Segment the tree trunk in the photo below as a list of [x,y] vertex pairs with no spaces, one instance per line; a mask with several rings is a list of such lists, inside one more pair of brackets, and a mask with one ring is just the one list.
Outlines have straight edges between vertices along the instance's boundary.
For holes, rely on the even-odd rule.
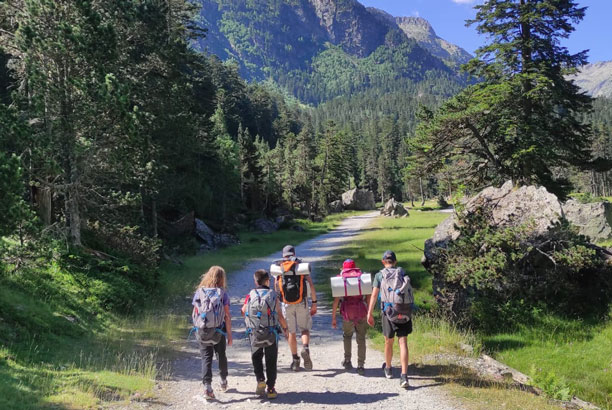
[[157,202],[154,198],[152,201],[152,217],[153,233],[153,237],[156,238],[158,237],[158,217],[157,206]]
[[423,188],[422,179],[423,178],[419,177],[419,182],[421,198],[421,206],[424,206],[425,204],[425,200]]

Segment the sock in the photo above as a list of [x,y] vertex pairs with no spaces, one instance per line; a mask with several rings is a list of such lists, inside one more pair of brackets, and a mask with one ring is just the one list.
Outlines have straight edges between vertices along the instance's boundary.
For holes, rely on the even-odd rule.
[[309,351],[309,346],[310,345],[307,344],[303,345],[304,350]]
[[294,354],[292,355],[294,360],[299,360],[299,358],[298,354]]

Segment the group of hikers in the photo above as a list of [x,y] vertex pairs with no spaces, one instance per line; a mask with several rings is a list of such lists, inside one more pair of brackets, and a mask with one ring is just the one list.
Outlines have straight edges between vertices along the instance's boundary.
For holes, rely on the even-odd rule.
[[[301,266],[308,266],[296,257],[295,247],[288,245],[283,248],[282,259],[273,264],[270,271],[275,269],[276,277],[264,268],[253,272],[254,287],[245,298],[241,311],[245,318],[246,330],[251,347],[252,363],[257,383],[255,393],[259,396],[273,399],[277,397],[276,388],[278,347],[281,334],[287,339],[292,356],[290,370],[299,371],[301,362],[306,370],[312,370],[313,366],[309,347],[312,318],[317,312],[317,298],[309,268],[305,275]],[[365,375],[366,345],[367,326],[375,326],[373,313],[378,300],[381,308],[382,331],[385,339],[383,373],[387,379],[393,378],[392,363],[394,339],[398,337],[401,367],[400,387],[407,389],[409,385],[407,377],[408,359],[407,335],[412,332],[411,308],[413,300],[409,277],[403,269],[397,266],[397,258],[393,251],[387,250],[382,257],[382,269],[373,277],[371,294],[363,294],[360,281],[356,295],[350,295],[344,282],[344,296],[334,296],[331,327],[337,328],[336,315],[340,307],[344,344],[344,357],[340,365],[347,370],[352,370],[352,336],[356,333],[357,349],[357,374]],[[202,377],[207,401],[215,399],[212,383],[212,356],[217,355],[220,378],[220,389],[225,392],[228,387],[228,365],[225,347],[233,343],[226,275],[223,267],[213,266],[203,275],[193,298],[193,310],[192,317],[202,358]],[[354,261],[348,258],[343,264],[341,275],[349,277],[361,274]],[[297,335],[300,334],[303,348],[299,357]]]

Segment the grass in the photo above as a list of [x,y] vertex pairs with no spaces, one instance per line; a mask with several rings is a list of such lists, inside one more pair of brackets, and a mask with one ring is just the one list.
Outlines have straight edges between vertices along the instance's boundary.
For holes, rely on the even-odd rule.
[[[530,393],[518,390],[505,383],[481,378],[472,371],[461,367],[441,362],[436,355],[447,354],[471,356],[460,348],[460,344],[469,344],[475,349],[471,355],[476,355],[484,348],[490,348],[491,344],[483,346],[484,339],[480,336],[460,329],[430,313],[435,302],[432,295],[431,276],[425,271],[420,262],[423,251],[424,241],[432,236],[435,226],[450,215],[436,212],[411,212],[410,217],[398,219],[380,218],[351,244],[340,251],[319,271],[317,289],[327,293],[327,297],[332,297],[328,278],[338,274],[343,260],[347,258],[353,258],[361,269],[367,272],[377,272],[381,266],[380,260],[383,252],[387,249],[395,250],[399,263],[408,273],[415,289],[415,299],[420,311],[414,319],[414,330],[408,339],[411,362],[420,376],[428,376],[435,382],[447,385],[451,393],[469,408],[476,409],[503,408],[508,409],[551,409],[560,407],[548,403],[547,399],[535,396]],[[371,330],[369,335],[375,347],[382,351],[384,344],[384,340],[379,327]],[[599,348],[605,352],[612,344],[608,344]],[[394,357],[398,358],[399,354],[396,343]],[[377,316],[377,324],[381,322]]]
[[191,293],[200,275],[212,264],[223,265],[230,274],[250,258],[270,254],[288,243],[296,244],[331,230],[351,213],[333,215],[322,222],[299,221],[305,232],[282,230],[269,234],[246,232],[240,234],[241,244],[218,251],[185,258],[182,265],[164,263],[161,269],[157,293],[149,296],[155,300],[149,307],[137,306],[127,315],[105,313],[91,297],[110,291],[94,272],[79,271],[72,265],[51,263],[43,257],[30,269],[0,276],[0,409],[99,408],[103,402],[135,400],[151,398],[155,380],[168,376],[168,363],[174,353],[172,342],[186,338],[189,326],[188,316]]

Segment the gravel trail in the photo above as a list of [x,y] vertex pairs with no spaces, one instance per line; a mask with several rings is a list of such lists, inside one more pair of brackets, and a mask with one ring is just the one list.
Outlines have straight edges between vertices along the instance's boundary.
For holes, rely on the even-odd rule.
[[[229,391],[221,392],[218,388],[219,381],[216,360],[213,364],[213,385],[218,400],[207,403],[203,397],[203,386],[201,380],[201,362],[196,342],[184,342],[179,358],[172,363],[173,372],[170,380],[157,382],[156,399],[145,402],[134,402],[122,408],[175,409],[196,409],[209,408],[248,409],[264,407],[287,408],[291,406],[308,409],[397,409],[446,410],[463,408],[459,402],[449,396],[435,380],[424,375],[415,374],[412,366],[409,373],[411,388],[407,391],[399,388],[399,371],[394,367],[394,379],[388,380],[382,376],[381,365],[383,361],[382,353],[369,347],[367,351],[366,370],[365,376],[360,376],[354,372],[347,372],[339,366],[343,356],[342,331],[331,329],[331,303],[319,297],[319,312],[315,315],[310,347],[314,370],[294,372],[288,369],[292,357],[286,341],[281,338],[278,359],[279,373],[276,387],[279,395],[276,400],[271,401],[259,399],[254,393],[256,383],[252,368],[249,343],[245,336],[245,325],[240,313],[240,308],[245,296],[252,287],[252,273],[259,268],[268,268],[273,260],[280,258],[280,252],[264,258],[253,259],[241,270],[230,275],[228,279],[231,300],[232,325],[234,332],[234,345],[227,350],[229,365]],[[317,272],[317,263],[329,257],[332,252],[347,245],[378,216],[378,212],[348,218],[335,230],[296,246],[296,255],[313,265],[313,277]],[[353,340],[354,360],[356,362],[356,344]]]

